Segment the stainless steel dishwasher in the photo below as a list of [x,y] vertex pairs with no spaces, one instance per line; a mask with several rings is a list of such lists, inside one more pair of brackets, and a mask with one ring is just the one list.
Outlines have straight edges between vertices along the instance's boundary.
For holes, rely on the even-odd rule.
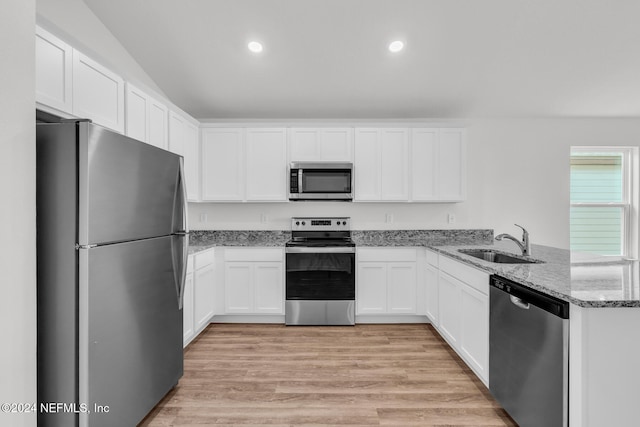
[[489,388],[494,397],[521,427],[568,427],[568,357],[569,303],[541,293],[499,276],[492,275],[490,281],[490,339]]

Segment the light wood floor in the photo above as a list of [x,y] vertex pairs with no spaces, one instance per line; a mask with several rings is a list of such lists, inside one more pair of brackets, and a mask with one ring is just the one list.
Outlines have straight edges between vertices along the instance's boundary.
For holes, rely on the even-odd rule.
[[330,425],[365,426],[516,426],[483,385],[429,325],[358,325],[354,327],[286,327],[282,325],[250,325],[217,324],[209,326],[185,351],[184,376],[178,384],[140,425],[145,426],[258,426],[326,426]]

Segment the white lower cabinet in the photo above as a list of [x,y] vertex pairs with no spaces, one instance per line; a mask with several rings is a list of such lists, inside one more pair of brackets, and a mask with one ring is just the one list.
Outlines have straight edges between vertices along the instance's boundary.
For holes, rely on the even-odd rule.
[[484,294],[469,286],[463,284],[461,288],[461,301],[460,344],[460,350],[464,358],[484,381],[488,383],[489,319],[489,299],[488,295]]
[[428,250],[426,252],[426,261],[424,270],[425,292],[425,308],[426,314],[433,326],[437,327],[439,324],[438,293],[438,254],[432,251]]
[[445,256],[439,256],[438,291],[438,323],[434,325],[443,337],[486,385],[488,385],[489,339],[489,274],[468,266]]
[[195,338],[209,323],[214,315],[215,291],[215,253],[213,249],[209,249],[189,256],[185,286],[183,296],[183,343],[185,346]]
[[284,256],[282,248],[225,248],[224,263],[224,308],[225,314],[267,314],[284,315]]
[[193,256],[189,256],[185,284],[183,292],[183,346],[186,346],[195,336],[194,307],[194,300],[193,295],[194,289]]
[[215,271],[215,254],[213,250],[209,250],[195,255],[194,295],[194,318],[196,333],[198,333],[207,326],[214,314]]
[[440,317],[439,329],[444,338],[454,347],[458,347],[460,333],[461,303],[460,305],[462,283],[445,273],[440,272],[438,283],[438,301]]
[[418,289],[416,248],[358,248],[357,256],[356,289],[356,315],[362,315],[375,314],[392,315],[418,314],[417,299]]

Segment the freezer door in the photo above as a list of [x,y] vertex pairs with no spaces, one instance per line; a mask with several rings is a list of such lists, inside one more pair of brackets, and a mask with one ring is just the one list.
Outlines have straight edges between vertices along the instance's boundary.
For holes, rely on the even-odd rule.
[[79,402],[87,405],[90,413],[80,413],[80,426],[135,426],[178,381],[183,372],[182,323],[182,311],[179,307],[181,290],[176,280],[184,267],[178,255],[184,245],[185,236],[169,236],[79,250],[79,309],[80,314],[79,333]]
[[83,245],[108,243],[162,236],[186,230],[186,208],[180,156],[86,122],[79,122],[78,126],[78,227],[78,244]]

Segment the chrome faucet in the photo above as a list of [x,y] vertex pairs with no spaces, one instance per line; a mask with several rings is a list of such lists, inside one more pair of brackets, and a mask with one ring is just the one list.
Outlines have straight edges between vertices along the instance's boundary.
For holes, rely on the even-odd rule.
[[516,238],[509,234],[504,233],[496,236],[495,240],[501,241],[501,240],[506,238],[515,242],[521,250],[523,256],[528,256],[530,253],[530,247],[529,234],[527,230],[523,227],[517,224],[513,224],[515,225],[523,230],[522,242]]

